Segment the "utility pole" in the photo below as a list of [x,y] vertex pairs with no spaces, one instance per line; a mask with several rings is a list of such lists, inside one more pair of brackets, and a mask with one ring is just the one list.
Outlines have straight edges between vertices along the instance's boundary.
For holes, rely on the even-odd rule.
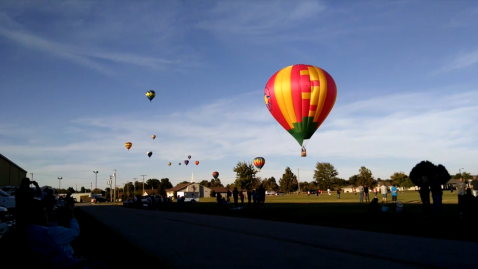
[[110,175],[110,179],[107,183],[110,187],[110,194],[109,192],[110,196],[110,203],[112,200],[112,196],[111,192],[112,186],[112,175]]
[[90,191],[92,194],[92,183],[90,181]]
[[97,177],[98,171],[93,171],[94,174],[95,172],[95,189],[97,189]]
[[300,194],[300,183],[299,182],[300,178],[299,171],[300,173],[300,168],[298,168],[298,175],[297,179],[298,187],[298,194]]
[[117,171],[115,168],[114,172],[115,170],[114,175],[114,193],[113,191],[114,195],[114,202],[116,202],[116,171]]
[[61,181],[62,177],[58,177],[59,183],[59,188],[57,189],[60,189],[61,183]]
[[79,192],[77,190],[77,183],[76,185],[75,192]]
[[33,173],[30,173],[31,177],[31,181],[33,181]]
[[143,177],[143,185],[142,188],[143,186],[142,196],[144,193],[144,177],[148,175],[139,175]]

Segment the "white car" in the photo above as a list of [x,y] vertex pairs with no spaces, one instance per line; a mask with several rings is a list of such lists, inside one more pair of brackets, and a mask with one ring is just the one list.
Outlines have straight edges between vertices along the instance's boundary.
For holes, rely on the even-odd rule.
[[15,200],[15,196],[11,196],[7,193],[2,190],[0,190],[0,207],[3,207],[7,209],[14,208],[15,208],[16,203]]

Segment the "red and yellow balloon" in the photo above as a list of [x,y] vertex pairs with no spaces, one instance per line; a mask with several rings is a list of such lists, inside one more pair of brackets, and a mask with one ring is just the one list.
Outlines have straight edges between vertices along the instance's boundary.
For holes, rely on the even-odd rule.
[[324,70],[316,66],[301,64],[286,67],[280,70],[271,77],[267,83],[264,92],[264,98],[266,106],[272,115],[280,125],[290,133],[304,149],[306,141],[311,138],[314,133],[321,125],[327,117],[335,104],[337,94],[337,90],[335,82],[331,76]]

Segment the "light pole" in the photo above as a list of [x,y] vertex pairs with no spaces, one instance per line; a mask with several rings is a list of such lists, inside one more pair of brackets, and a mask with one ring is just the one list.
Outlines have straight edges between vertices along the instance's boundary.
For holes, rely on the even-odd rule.
[[57,189],[60,189],[61,185],[61,181],[62,177],[58,177],[59,183],[59,188]]
[[144,193],[144,177],[148,175],[139,175],[143,177],[143,188],[142,197]]
[[459,171],[460,177],[462,177],[461,170],[464,170],[464,168],[460,168]]
[[94,174],[95,172],[95,189],[97,189],[97,177],[98,171],[93,171]]

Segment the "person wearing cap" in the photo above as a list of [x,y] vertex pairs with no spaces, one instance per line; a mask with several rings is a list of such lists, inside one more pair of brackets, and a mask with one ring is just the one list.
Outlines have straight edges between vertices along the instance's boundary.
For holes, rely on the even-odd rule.
[[396,204],[396,213],[402,213],[403,211],[403,205],[401,201],[398,201]]
[[478,197],[478,180],[476,174],[473,178],[472,182],[471,180],[471,184],[473,191],[473,195],[476,197]]

